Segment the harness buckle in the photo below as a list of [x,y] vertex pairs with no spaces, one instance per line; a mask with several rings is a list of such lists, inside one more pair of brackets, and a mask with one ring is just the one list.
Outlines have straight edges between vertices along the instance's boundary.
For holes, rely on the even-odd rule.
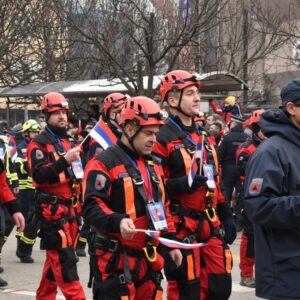
[[57,204],[58,200],[58,197],[55,195],[50,195],[48,196],[49,202],[49,204],[55,204],[53,205]]
[[176,204],[172,203],[170,207],[170,213],[173,215],[177,215],[179,212],[180,207],[179,204]]
[[194,236],[188,235],[190,236],[187,236],[182,240],[183,242],[188,244],[192,244],[195,239],[194,240]]
[[119,277],[119,280],[120,284],[124,284],[122,285],[126,284],[126,278],[124,274],[121,274],[117,277]]
[[118,240],[111,239],[109,243],[108,250],[108,251],[112,252],[116,252],[117,248],[118,248],[118,244],[119,244]]
[[132,180],[134,184],[134,185],[139,186],[144,184],[144,180],[142,178],[138,177],[139,178],[132,178]]

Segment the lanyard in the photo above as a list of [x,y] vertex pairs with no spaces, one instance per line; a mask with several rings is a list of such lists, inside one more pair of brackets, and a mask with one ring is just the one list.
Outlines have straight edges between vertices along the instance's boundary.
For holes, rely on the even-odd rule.
[[[152,184],[150,178],[150,173],[148,168],[147,163],[145,163],[146,167],[147,174],[148,180],[148,186],[147,186],[144,181],[144,189],[145,189],[148,200],[151,200],[152,198]],[[132,163],[136,170],[138,170],[140,174],[140,172],[136,163],[127,153],[126,155],[131,163]],[[145,182],[145,180],[142,174],[141,175],[142,178]]]
[[49,133],[55,138],[57,143],[61,146],[65,153],[66,151],[66,149],[65,148],[56,134],[47,126],[46,128]]
[[[181,131],[190,142],[194,145],[196,145],[196,144],[192,138],[175,122],[172,118],[167,119],[176,127],[177,127],[177,129]],[[196,127],[196,131],[200,136],[200,133],[198,129]]]

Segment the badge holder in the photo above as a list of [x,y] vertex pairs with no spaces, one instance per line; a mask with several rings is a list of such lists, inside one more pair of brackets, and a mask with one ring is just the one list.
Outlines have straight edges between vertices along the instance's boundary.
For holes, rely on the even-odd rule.
[[83,169],[82,163],[81,160],[76,160],[72,162],[72,169],[74,174],[77,180],[78,179],[82,179],[84,174]]
[[168,229],[165,213],[164,208],[161,201],[155,202],[152,200],[152,201],[147,203],[146,206],[148,213],[150,217],[155,230],[158,231],[167,231]]

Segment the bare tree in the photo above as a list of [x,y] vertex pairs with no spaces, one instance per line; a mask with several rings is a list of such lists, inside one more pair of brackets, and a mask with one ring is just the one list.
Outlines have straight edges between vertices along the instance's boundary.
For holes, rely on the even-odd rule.
[[[208,1],[188,1],[185,14],[179,12],[177,4],[173,1],[164,1],[159,7],[148,0],[115,0],[107,1],[103,0],[71,1],[67,0],[63,1],[54,0],[59,10],[63,12],[62,17],[68,21],[70,33],[68,40],[84,46],[80,49],[89,49],[89,53],[82,53],[87,62],[96,64],[101,71],[101,75],[108,78],[119,78],[132,95],[143,93],[153,97],[153,92],[151,88],[144,90],[142,82],[143,76],[148,76],[147,85],[152,88],[154,75],[166,72],[178,66],[180,56],[184,49],[189,46],[193,38],[198,34],[207,30],[210,24],[209,20],[218,14],[220,7],[216,2]],[[193,9],[198,2],[198,10]]]

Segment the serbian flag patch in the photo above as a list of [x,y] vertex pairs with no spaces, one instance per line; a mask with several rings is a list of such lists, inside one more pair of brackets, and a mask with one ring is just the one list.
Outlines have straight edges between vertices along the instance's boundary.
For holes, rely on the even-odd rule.
[[253,178],[249,187],[249,194],[252,196],[256,196],[260,194],[262,189],[263,182],[263,178],[254,178],[254,180]]
[[102,120],[100,120],[91,131],[90,133],[90,137],[91,135],[103,149],[106,149],[111,146],[117,143],[117,139],[116,137],[106,123]]

